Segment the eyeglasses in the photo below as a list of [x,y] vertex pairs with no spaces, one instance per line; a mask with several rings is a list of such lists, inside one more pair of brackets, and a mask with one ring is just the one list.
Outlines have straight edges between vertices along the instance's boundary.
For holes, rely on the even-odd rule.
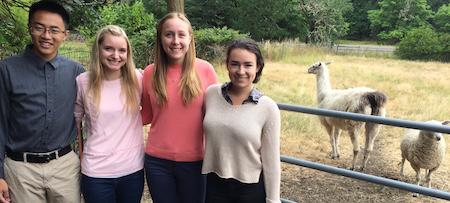
[[47,30],[50,35],[58,35],[58,34],[66,32],[65,30],[61,30],[60,28],[56,27],[46,27],[42,25],[36,24],[30,26],[31,33],[37,35],[41,35],[45,33]]

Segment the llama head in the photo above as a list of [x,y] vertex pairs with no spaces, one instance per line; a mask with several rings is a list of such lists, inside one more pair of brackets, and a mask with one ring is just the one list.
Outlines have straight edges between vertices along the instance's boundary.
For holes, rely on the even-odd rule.
[[314,74],[318,74],[320,71],[328,67],[326,66],[328,65],[332,62],[318,62],[314,64],[308,68],[308,73]]

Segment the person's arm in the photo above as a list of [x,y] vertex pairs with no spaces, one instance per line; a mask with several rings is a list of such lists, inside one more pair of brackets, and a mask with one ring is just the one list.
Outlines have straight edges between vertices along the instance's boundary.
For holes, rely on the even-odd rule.
[[5,203],[10,202],[8,185],[4,178],[4,169],[5,149],[7,137],[8,129],[8,113],[9,105],[8,88],[7,81],[10,81],[7,77],[6,66],[3,62],[0,62],[0,202]]
[[142,93],[141,104],[142,108],[141,113],[143,125],[146,125],[151,123],[153,116],[152,108],[150,99],[149,90],[149,85],[151,82],[151,76],[150,72],[153,70],[148,67],[144,70],[144,72],[142,80]]
[[265,107],[267,108],[266,115],[266,119],[267,119],[262,131],[261,146],[261,150],[262,168],[264,177],[264,181],[266,193],[266,203],[280,203],[280,190],[281,174],[280,151],[280,139],[281,127],[280,112],[275,102],[271,102]]
[[3,203],[9,203],[11,200],[10,201],[8,186],[6,182],[3,178],[0,178],[0,202]]
[[81,161],[83,154],[83,147],[84,143],[83,140],[82,128],[82,124],[80,123],[75,124],[77,125],[77,142],[78,148],[79,158]]
[[82,120],[84,116],[85,111],[84,110],[84,96],[83,85],[81,79],[81,77],[77,77],[76,81],[77,87],[77,94],[75,102],[74,113],[77,131],[77,138],[78,150],[80,161],[82,158],[83,151],[83,147],[84,141],[83,143],[82,124]]

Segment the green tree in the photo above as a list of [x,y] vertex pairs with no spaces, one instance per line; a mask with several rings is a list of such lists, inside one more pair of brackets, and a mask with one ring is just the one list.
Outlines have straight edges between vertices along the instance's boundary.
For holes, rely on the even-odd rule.
[[[301,23],[302,16],[298,11],[298,0],[235,0],[231,1],[213,0],[185,0],[185,13],[195,29],[212,28],[222,28],[226,27],[234,30],[238,30],[244,33],[249,33],[251,37],[257,40],[268,39],[268,40],[290,38],[297,38],[305,36],[307,32],[305,28]],[[150,12],[154,13],[157,18],[161,18],[166,13],[167,1],[163,0],[149,0],[144,2],[145,8]]]
[[359,40],[363,39],[367,39],[371,38],[370,22],[368,18],[368,11],[376,9],[378,0],[369,0],[365,1],[357,0],[352,0],[353,12],[347,12],[345,15],[345,21],[349,23],[349,30],[347,34],[346,38]]
[[234,9],[232,1],[212,0],[190,0],[186,2],[186,13],[190,20],[193,26],[197,28],[213,28],[230,27],[232,9]]
[[28,32],[28,12],[27,10],[30,4],[30,1],[3,1],[0,5],[0,59],[21,52],[24,48],[27,43],[30,43],[30,38]]
[[[156,19],[161,19],[167,12],[167,1],[165,0],[144,0],[143,3],[146,10],[147,11],[155,16]],[[187,11],[186,13],[188,13]]]
[[449,0],[427,0],[428,4],[431,7],[432,11],[436,12],[440,7],[446,4],[449,4]]
[[348,30],[349,25],[346,21],[345,23],[344,14],[353,10],[350,0],[300,0],[300,11],[303,16],[303,20],[305,27],[307,27],[309,33],[304,41],[308,42],[317,43],[325,45],[329,45],[333,44],[335,40],[343,36],[345,36]]
[[435,15],[434,20],[436,30],[440,32],[446,33],[450,33],[450,4],[445,5],[441,6]]
[[390,43],[397,43],[410,29],[429,25],[428,21],[432,16],[432,12],[426,0],[383,0],[378,3],[379,9],[375,10],[370,10],[368,16],[371,23],[371,29],[380,39]]

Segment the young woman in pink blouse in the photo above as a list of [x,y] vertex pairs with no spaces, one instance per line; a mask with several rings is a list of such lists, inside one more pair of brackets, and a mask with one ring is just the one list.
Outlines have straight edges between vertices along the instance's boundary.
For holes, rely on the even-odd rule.
[[144,185],[143,159],[144,153],[142,123],[140,112],[141,88],[142,75],[135,68],[132,57],[132,52],[129,40],[123,29],[113,25],[109,25],[99,30],[92,48],[89,70],[76,78],[78,91],[75,107],[75,116],[78,127],[84,118],[84,125],[87,130],[87,139],[82,152],[81,167],[81,188],[84,198],[87,203],[109,202],[114,203],[140,203]]
[[148,136],[144,166],[147,181],[153,202],[158,203],[167,202],[200,203],[204,201],[205,179],[201,172],[204,149],[203,144],[203,130],[202,125],[204,113],[203,102],[204,92],[208,86],[217,82],[216,74],[211,64],[201,59],[196,58],[195,43],[191,24],[183,14],[177,13],[169,13],[159,21],[157,29],[156,53],[154,63],[145,68],[143,79],[142,116],[144,124],[151,124]]

